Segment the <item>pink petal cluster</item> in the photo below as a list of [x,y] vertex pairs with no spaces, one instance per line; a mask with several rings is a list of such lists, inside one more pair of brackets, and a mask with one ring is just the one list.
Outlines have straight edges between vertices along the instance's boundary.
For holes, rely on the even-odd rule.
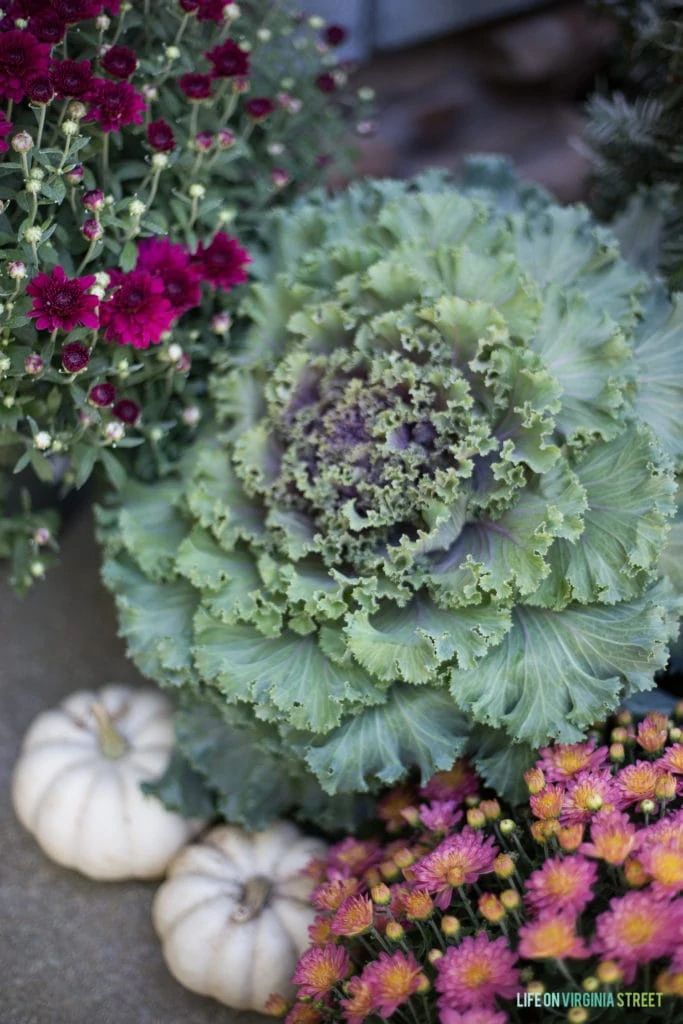
[[141,124],[146,105],[142,97],[128,82],[103,79],[94,79],[86,96],[89,106],[86,120],[96,120],[101,130],[106,133],[119,130],[124,126],[130,124]]
[[200,304],[201,296],[200,276],[191,264],[189,255],[182,245],[173,243],[166,239],[150,238],[144,240],[139,244],[136,270],[144,271],[160,278],[163,285],[162,293],[173,309],[175,317]]
[[95,284],[95,275],[69,279],[61,267],[57,266],[49,273],[40,273],[33,277],[26,288],[27,294],[33,298],[33,304],[27,315],[36,319],[36,329],[52,331],[60,329],[68,332],[80,326],[96,329],[100,325],[96,310],[99,299],[87,291]]
[[561,906],[568,915],[577,915],[588,905],[593,895],[593,886],[596,882],[598,873],[596,864],[578,855],[570,857],[557,856],[546,860],[542,867],[533,872],[527,881],[526,888],[526,904],[538,913]]
[[675,952],[681,945],[683,918],[683,904],[679,901],[671,903],[661,900],[653,900],[650,892],[628,892],[625,896],[612,899],[607,910],[596,919],[596,933],[592,950],[603,958],[616,960],[624,973],[624,979],[628,985],[633,981],[638,966]]
[[218,288],[228,291],[247,280],[246,266],[251,263],[251,259],[235,238],[229,236],[224,232],[218,231],[207,247],[200,242],[192,258],[192,263],[204,281],[214,288]]
[[412,871],[414,880],[436,896],[435,903],[440,909],[446,909],[451,902],[453,889],[476,881],[481,875],[492,871],[495,858],[499,851],[492,837],[484,837],[481,831],[476,831],[466,826],[460,833],[450,836],[413,866]]
[[435,986],[440,995],[438,1003],[440,1012],[449,1011],[467,1011],[476,1008],[494,1008],[496,997],[512,998],[520,987],[516,958],[505,938],[501,937],[491,941],[486,933],[480,932],[474,937],[468,936],[456,947],[450,946],[443,957],[436,962],[437,974]]
[[107,341],[112,341],[120,345],[131,345],[137,349],[145,349],[160,342],[162,334],[169,329],[176,316],[174,309],[164,295],[164,282],[145,270],[135,270],[127,274],[115,270],[110,273],[114,289],[100,307],[100,321],[105,330],[104,336]]

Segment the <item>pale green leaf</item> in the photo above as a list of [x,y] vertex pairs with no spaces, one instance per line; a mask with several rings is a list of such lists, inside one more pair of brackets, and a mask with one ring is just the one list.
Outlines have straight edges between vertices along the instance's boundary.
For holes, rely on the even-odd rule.
[[305,759],[327,793],[348,792],[366,792],[378,783],[389,785],[404,777],[412,768],[417,767],[424,782],[438,771],[448,769],[464,750],[468,729],[467,719],[455,707],[447,693],[395,685],[391,690],[386,704],[374,709],[368,709],[346,721],[322,743],[309,750]]
[[188,526],[175,505],[181,492],[181,485],[175,481],[164,481],[152,486],[131,482],[127,486],[123,499],[125,503],[119,515],[119,525],[125,546],[144,572],[153,579],[162,579],[171,573],[178,546],[188,531]]
[[648,311],[650,315],[638,326],[636,333],[635,357],[638,368],[635,407],[640,419],[651,426],[665,451],[680,462],[683,455],[683,293],[674,295],[672,306],[662,294],[657,294]]

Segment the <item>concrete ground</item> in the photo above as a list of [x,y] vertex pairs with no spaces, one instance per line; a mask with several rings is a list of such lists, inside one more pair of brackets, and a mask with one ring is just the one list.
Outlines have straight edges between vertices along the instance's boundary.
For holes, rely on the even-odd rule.
[[3,643],[0,673],[0,1024],[253,1024],[263,1019],[256,1015],[234,1013],[212,1001],[192,995],[175,982],[166,969],[149,917],[155,883],[95,883],[50,862],[14,818],[8,786],[23,734],[37,713],[58,703],[67,693],[113,681],[132,683],[143,681],[125,657],[123,645],[117,638],[113,603],[98,580],[98,558],[89,515],[82,512],[70,521],[63,539],[62,564],[20,601],[2,580],[0,584],[0,634]]

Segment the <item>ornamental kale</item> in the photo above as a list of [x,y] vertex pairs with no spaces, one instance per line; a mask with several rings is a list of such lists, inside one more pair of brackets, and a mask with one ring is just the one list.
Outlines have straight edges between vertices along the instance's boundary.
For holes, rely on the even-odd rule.
[[[513,799],[534,750],[552,739],[573,743],[626,696],[651,687],[674,629],[670,589],[657,568],[674,502],[673,456],[681,451],[680,397],[683,308],[619,258],[613,239],[580,207],[560,209],[537,189],[521,187],[499,163],[474,162],[461,192],[434,174],[415,183],[364,183],[333,199],[323,196],[272,218],[271,265],[244,302],[241,346],[220,361],[212,390],[225,430],[204,436],[184,462],[182,479],[128,489],[122,509],[102,513],[106,582],[117,597],[123,634],[141,671],[183,693],[178,729],[181,751],[221,795],[224,814],[256,823],[295,804],[315,817],[321,788],[330,795],[370,792],[418,767],[424,780],[469,752],[485,781]],[[267,793],[247,784],[251,771],[272,779]]]

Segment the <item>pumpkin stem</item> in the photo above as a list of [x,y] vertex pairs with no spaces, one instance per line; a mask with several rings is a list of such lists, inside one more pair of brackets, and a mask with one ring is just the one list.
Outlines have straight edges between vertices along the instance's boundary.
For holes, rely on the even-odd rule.
[[259,915],[266,905],[272,890],[272,882],[264,876],[258,875],[250,878],[245,882],[240,897],[240,903],[231,915],[231,921],[238,923],[245,923],[252,920]]
[[109,714],[103,705],[99,703],[94,703],[91,708],[93,714],[96,720],[98,728],[98,736],[100,748],[105,757],[115,760],[124,755],[129,748],[129,743],[115,727]]

